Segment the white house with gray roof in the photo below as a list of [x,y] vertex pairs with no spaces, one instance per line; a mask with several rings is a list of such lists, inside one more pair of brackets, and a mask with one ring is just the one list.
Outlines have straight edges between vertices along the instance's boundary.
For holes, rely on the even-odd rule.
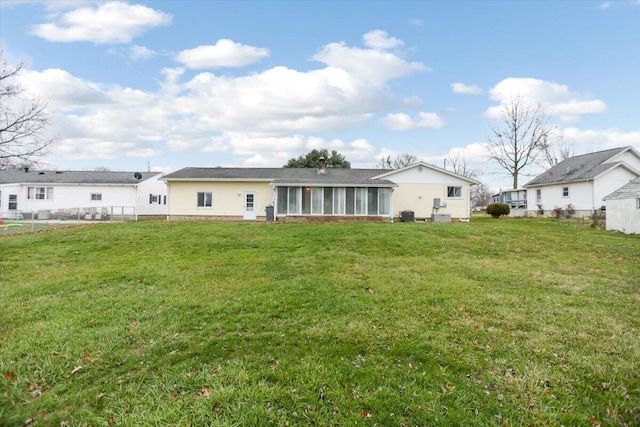
[[570,205],[575,211],[576,216],[584,217],[600,211],[606,207],[604,198],[630,181],[640,176],[640,152],[631,146],[601,151],[572,157],[561,162],[546,171],[523,186],[527,189],[528,210],[531,215],[542,210],[547,215],[557,208],[564,210]]
[[640,234],[640,177],[623,186],[614,192],[608,195],[604,199],[607,207],[606,222],[606,229],[631,234]]
[[167,210],[166,184],[159,180],[161,173],[157,172],[72,171],[43,171],[23,169],[0,170],[0,218],[37,218],[44,219],[66,217],[72,218],[81,213],[83,219],[102,219],[113,214],[134,217],[149,216],[166,218]]
[[169,219],[204,219],[253,220],[266,218],[267,207],[273,208],[275,220],[302,220],[346,218],[362,220],[391,220],[395,217],[401,217],[403,212],[412,212],[411,218],[430,220],[468,220],[470,213],[469,187],[479,182],[422,162],[396,170],[324,168],[313,169],[293,168],[202,168],[188,167],[166,175],[161,179],[167,182],[169,205]]

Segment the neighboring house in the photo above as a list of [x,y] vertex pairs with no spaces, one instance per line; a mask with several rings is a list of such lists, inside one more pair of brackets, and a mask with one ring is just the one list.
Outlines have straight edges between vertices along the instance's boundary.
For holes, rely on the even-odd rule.
[[[161,179],[166,181],[169,200],[169,219],[209,219],[246,220],[267,219],[266,211],[268,206],[274,208],[273,220],[298,220],[348,218],[362,220],[391,220],[395,217],[412,218],[441,221],[468,219],[470,214],[469,188],[478,182],[425,163],[421,162],[398,170],[325,168],[313,169],[291,168],[200,168],[188,167],[169,174]],[[403,215],[402,211],[412,211],[412,215]]]
[[614,192],[608,195],[604,199],[606,206],[606,229],[631,234],[640,234],[640,177],[623,186]]
[[509,205],[510,209],[510,213],[509,216],[524,216],[527,212],[527,189],[520,188],[516,189],[501,190],[499,194],[492,195],[492,203],[503,203]]
[[572,157],[565,160],[554,166],[524,185],[528,192],[528,209],[531,214],[543,211],[547,215],[557,208],[564,210],[570,205],[575,211],[575,215],[580,217],[589,216],[605,207],[604,197],[640,175],[640,152],[632,147],[623,147]]
[[0,170],[0,217],[9,218],[33,218],[35,214],[40,219],[75,216],[81,212],[84,218],[99,219],[112,213],[132,217],[149,216],[166,218],[167,211],[166,186],[160,179],[162,173],[156,172],[69,171],[40,171],[25,169]]

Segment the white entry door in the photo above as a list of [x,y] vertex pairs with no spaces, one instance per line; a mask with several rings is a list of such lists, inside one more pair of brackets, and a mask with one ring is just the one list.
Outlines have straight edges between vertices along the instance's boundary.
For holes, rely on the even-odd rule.
[[244,217],[243,215],[244,220],[256,220],[255,199],[255,193],[251,192],[246,192],[248,193],[244,193]]

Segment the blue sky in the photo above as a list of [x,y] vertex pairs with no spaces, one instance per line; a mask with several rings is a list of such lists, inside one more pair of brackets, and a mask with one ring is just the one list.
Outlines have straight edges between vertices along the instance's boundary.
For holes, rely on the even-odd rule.
[[[408,153],[441,167],[448,156],[465,160],[491,188],[508,187],[511,179],[486,157],[485,142],[501,103],[517,94],[546,106],[557,134],[578,154],[626,145],[640,146],[640,1],[499,2],[463,1],[361,1],[136,1],[0,1],[0,41],[7,61],[27,64],[19,80],[23,87],[48,103],[58,141],[47,160],[51,168],[80,170],[106,167],[116,170],[173,170],[188,166],[282,166],[287,160],[317,148],[335,149],[345,155],[354,167],[374,167],[380,157]],[[539,173],[540,166],[532,166],[527,174]]]

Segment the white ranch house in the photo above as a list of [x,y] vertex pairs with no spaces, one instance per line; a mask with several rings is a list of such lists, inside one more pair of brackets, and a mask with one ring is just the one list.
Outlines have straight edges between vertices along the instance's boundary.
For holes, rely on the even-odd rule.
[[629,146],[576,156],[565,160],[554,166],[524,185],[527,190],[528,210],[528,215],[534,215],[541,211],[545,215],[549,215],[556,207],[565,210],[570,204],[575,211],[575,216],[582,217],[589,216],[606,208],[605,197],[629,182],[640,176],[640,152],[634,148]]
[[340,219],[367,220],[420,219],[430,221],[468,221],[470,214],[469,187],[479,182],[421,162],[398,170],[321,168],[315,169],[289,168],[200,168],[188,167],[166,175],[162,179],[168,184],[168,219],[266,220],[268,209],[273,209],[273,221],[299,221]]
[[116,215],[135,218],[144,217],[157,217],[166,218],[167,210],[167,196],[165,183],[160,181],[161,173],[157,172],[72,171],[41,171],[25,169],[0,170],[0,218],[36,218],[41,219],[82,217],[82,219],[102,219]]

